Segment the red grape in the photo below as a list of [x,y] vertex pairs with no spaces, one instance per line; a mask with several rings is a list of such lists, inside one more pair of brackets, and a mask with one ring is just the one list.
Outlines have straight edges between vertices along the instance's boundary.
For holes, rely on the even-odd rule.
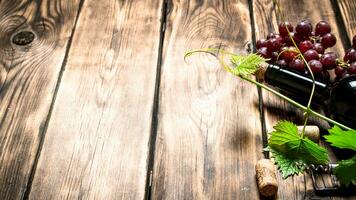
[[334,69],[332,68],[336,67],[336,54],[332,52],[329,52],[321,56],[320,61],[325,69]]
[[299,50],[303,53],[307,51],[308,50],[313,48],[313,46],[312,42],[308,40],[305,40],[299,43]]
[[316,43],[313,45],[313,49],[315,50],[320,54],[324,54],[325,50],[321,43]]
[[256,43],[256,48],[259,49],[262,47],[267,47],[267,40],[265,39],[259,39]]
[[274,35],[274,33],[269,33],[267,36],[267,40],[273,38],[274,38],[275,33]]
[[304,20],[300,22],[299,22],[296,27],[296,31],[300,36],[304,37],[308,37],[312,31],[312,25],[308,20]]
[[314,74],[320,74],[322,72],[323,68],[323,67],[322,63],[318,60],[310,60],[308,63],[309,66],[311,70]]
[[329,24],[327,24],[329,23],[325,21],[321,21],[319,22],[318,22],[315,28],[315,34],[318,36],[322,36],[326,34],[331,32],[331,28]]
[[280,50],[279,49],[282,45],[282,43],[275,38],[271,38],[269,39],[268,39],[267,43],[267,47],[270,52],[276,51]]
[[336,38],[333,34],[329,33],[326,34],[321,37],[321,42],[323,46],[327,48],[330,47],[334,46],[336,43]]
[[[291,35],[293,39],[296,44],[299,44],[301,40],[301,37],[297,34],[294,32],[290,32]],[[285,42],[287,46],[294,46],[294,45],[289,35],[284,37],[284,42]]]
[[271,56],[270,52],[268,51],[267,47],[262,47],[257,50],[257,54],[260,55],[265,58],[270,58]]
[[349,48],[351,49],[348,49],[345,53],[343,60],[346,62],[350,63],[356,61],[356,50],[353,48]]
[[281,58],[282,59],[283,59],[288,63],[292,61],[297,55],[298,57],[298,53],[296,48],[294,47],[285,47],[287,48],[283,48],[283,51],[280,56]]
[[283,59],[281,59],[277,61],[277,65],[282,66],[280,67],[285,67],[289,64]]
[[345,72],[346,71],[344,67],[337,66],[335,69],[335,75],[339,78],[343,77],[342,76]]
[[275,34],[274,37],[281,45],[285,42],[284,41],[283,37],[279,34]]
[[304,73],[305,71],[305,65],[303,60],[296,58],[297,59],[293,59],[289,64],[289,67],[292,69],[297,71],[300,72]]
[[352,62],[348,68],[347,67],[347,72],[351,75],[356,74],[356,62]]
[[293,32],[293,27],[290,22],[286,22],[288,21],[284,22],[283,22],[279,24],[279,32],[281,36],[288,36],[288,29],[289,31],[289,32]]
[[303,54],[303,55],[306,61],[317,60],[319,60],[319,56],[318,52],[312,49],[308,50]]

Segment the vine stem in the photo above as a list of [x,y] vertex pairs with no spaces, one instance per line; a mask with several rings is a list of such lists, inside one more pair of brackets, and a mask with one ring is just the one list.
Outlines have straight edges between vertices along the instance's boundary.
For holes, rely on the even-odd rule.
[[344,129],[348,130],[352,130],[352,129],[344,125],[325,116],[297,102],[286,96],[267,86],[259,82],[248,77],[243,75],[239,75],[240,78],[249,82],[268,91],[281,98],[287,101],[291,104],[301,109],[306,113],[314,116],[324,120],[328,122],[338,126]]
[[310,109],[314,93],[315,93],[315,80],[314,75],[308,63],[303,55],[300,50],[298,46],[295,42],[291,34],[290,33],[288,28],[287,27],[288,34],[290,38],[298,52],[303,61],[306,65],[307,69],[311,76],[313,82],[312,89],[307,105],[306,109],[307,109],[304,114],[304,121],[303,128],[301,134],[302,139],[304,136],[306,127],[310,113],[311,107]]

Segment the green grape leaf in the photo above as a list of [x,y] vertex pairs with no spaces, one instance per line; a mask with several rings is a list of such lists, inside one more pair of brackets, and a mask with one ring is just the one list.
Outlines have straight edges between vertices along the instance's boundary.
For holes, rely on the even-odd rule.
[[348,186],[351,182],[356,181],[356,155],[352,158],[347,160],[343,160],[338,162],[339,165],[334,169],[334,172],[338,178],[341,184]]
[[297,160],[290,157],[284,155],[284,154],[274,150],[271,147],[269,150],[272,154],[272,158],[274,158],[275,163],[282,174],[283,179],[285,179],[296,174],[298,174],[304,171],[305,169],[303,164],[307,164],[302,160]]
[[345,131],[340,128],[341,127],[335,126],[331,129],[329,129],[329,135],[324,136],[327,142],[331,143],[331,147],[332,146],[343,149],[350,149],[356,151],[356,130],[349,130]]
[[287,121],[281,121],[274,127],[275,131],[273,131],[270,135],[269,141],[268,145],[274,149],[279,151],[291,157],[296,158],[302,157],[300,158],[310,164],[326,164],[328,161],[328,157],[327,150],[307,138],[303,138],[298,134],[298,130],[296,125],[291,122]]
[[258,70],[260,65],[266,63],[267,60],[264,58],[256,54],[250,54],[246,56],[234,55],[231,56],[231,63],[233,64],[234,68],[232,68],[231,72],[236,75],[244,75],[244,76],[253,74],[254,73]]
[[307,163],[312,164],[319,164],[323,165],[328,163],[328,154],[327,150],[323,147],[320,146],[314,142],[307,138],[303,138],[301,144],[300,152],[301,156],[305,156],[304,159]]
[[291,122],[287,121],[281,121],[274,127],[275,131],[270,134],[268,145],[277,156],[280,161],[276,161],[277,166],[281,169],[283,176],[286,177],[300,172],[300,170],[293,165],[292,166],[292,162],[296,162],[308,165],[311,164],[328,164],[328,157],[327,150],[307,138],[303,138],[298,134],[298,130],[296,125]]
[[298,147],[301,139],[298,133],[297,127],[291,122],[285,121],[281,121],[274,126],[275,131],[273,131],[270,135],[269,142],[269,146],[275,149],[284,153],[286,153],[290,149],[294,149]]
[[292,134],[294,136],[298,136],[299,139],[298,130],[297,126],[293,123],[288,121],[283,121],[285,120],[281,121],[279,122],[281,123],[277,123],[274,127],[275,130],[280,132],[283,133],[288,134]]

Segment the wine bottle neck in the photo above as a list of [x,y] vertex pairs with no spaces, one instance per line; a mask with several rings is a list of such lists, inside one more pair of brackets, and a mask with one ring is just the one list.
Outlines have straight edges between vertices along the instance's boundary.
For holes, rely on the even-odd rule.
[[[308,77],[292,71],[287,70],[275,65],[269,65],[266,70],[264,76],[265,81],[270,85],[278,88],[295,98],[298,98],[299,100],[306,101],[310,98],[311,90],[312,92],[313,80]],[[330,90],[327,84],[320,81],[315,81],[315,89],[313,98],[313,102],[317,104],[322,105],[325,99],[329,98]]]

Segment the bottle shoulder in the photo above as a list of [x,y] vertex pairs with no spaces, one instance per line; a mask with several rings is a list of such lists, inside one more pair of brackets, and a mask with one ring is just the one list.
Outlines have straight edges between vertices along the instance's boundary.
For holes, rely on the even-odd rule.
[[356,124],[356,76],[350,76],[341,80],[334,85],[331,91],[330,106],[330,111],[335,115],[335,119],[338,121],[343,122],[350,127],[355,128]]

